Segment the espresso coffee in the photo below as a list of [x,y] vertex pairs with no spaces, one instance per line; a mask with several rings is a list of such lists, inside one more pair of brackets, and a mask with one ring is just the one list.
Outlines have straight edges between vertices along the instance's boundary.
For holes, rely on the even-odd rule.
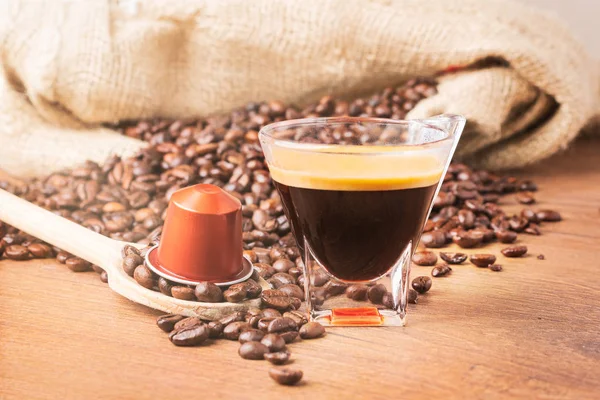
[[436,160],[418,156],[405,157],[401,163],[387,155],[388,160],[378,158],[383,156],[335,154],[328,157],[307,157],[302,169],[286,169],[292,161],[283,163],[282,168],[270,166],[272,176],[298,244],[303,254],[307,243],[318,262],[332,275],[340,280],[354,282],[374,280],[386,274],[398,260],[411,240],[415,246],[423,227],[442,172]]

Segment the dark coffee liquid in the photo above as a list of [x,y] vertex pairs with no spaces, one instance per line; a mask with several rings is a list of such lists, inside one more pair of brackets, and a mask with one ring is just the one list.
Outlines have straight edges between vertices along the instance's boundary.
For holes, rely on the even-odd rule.
[[312,189],[289,186],[275,181],[275,185],[281,196],[286,213],[299,246],[304,256],[304,244],[301,238],[305,237],[317,260],[335,277],[345,281],[366,281],[381,277],[394,265],[411,240],[415,246],[425,221],[437,185],[390,190],[372,191],[351,191]]

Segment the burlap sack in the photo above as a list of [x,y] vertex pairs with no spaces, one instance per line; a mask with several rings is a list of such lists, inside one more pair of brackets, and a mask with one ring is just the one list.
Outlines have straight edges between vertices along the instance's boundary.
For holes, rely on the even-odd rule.
[[431,75],[443,70],[438,95],[419,104],[408,116],[421,117],[444,112],[463,113],[470,121],[460,146],[459,156],[478,165],[493,168],[519,167],[539,160],[566,146],[587,122],[600,112],[600,69],[597,61],[591,58],[560,23],[539,11],[505,0],[307,0],[299,1],[249,0],[37,1],[1,1],[0,6],[1,73],[0,94],[0,167],[21,175],[41,174],[90,158],[101,162],[110,152],[133,152],[140,143],[97,128],[101,123],[152,117],[197,117],[229,110],[251,100],[278,99],[302,105],[328,93],[347,97],[399,83],[415,75]]

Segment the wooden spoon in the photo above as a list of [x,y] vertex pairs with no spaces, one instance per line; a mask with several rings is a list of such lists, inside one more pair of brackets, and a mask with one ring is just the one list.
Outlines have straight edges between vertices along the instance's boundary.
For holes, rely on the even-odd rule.
[[[0,220],[104,269],[108,276],[108,283],[110,288],[117,293],[137,303],[168,313],[190,316],[197,316],[206,320],[217,320],[235,311],[246,311],[249,307],[260,307],[260,299],[253,299],[238,303],[209,303],[181,300],[142,287],[121,268],[122,260],[121,250],[127,243],[141,249],[141,245],[114,240],[92,231],[78,224],[61,217],[0,189]],[[265,289],[271,289],[270,285],[261,278],[259,283]]]

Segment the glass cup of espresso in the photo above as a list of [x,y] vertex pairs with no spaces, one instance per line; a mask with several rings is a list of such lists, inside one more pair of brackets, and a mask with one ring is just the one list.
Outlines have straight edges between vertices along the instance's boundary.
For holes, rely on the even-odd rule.
[[356,117],[311,118],[278,122],[265,126],[260,132],[259,137],[272,178],[281,198],[284,210],[301,253],[305,296],[310,319],[329,326],[401,326],[405,324],[411,258],[442,182],[465,123],[464,117],[456,115],[443,115],[424,120],[398,120]]

